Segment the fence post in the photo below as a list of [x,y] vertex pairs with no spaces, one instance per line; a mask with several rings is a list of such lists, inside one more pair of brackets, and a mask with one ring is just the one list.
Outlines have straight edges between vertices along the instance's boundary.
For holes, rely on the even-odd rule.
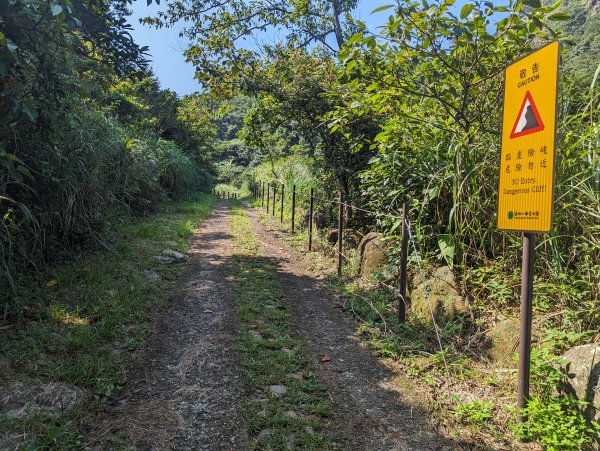
[[285,186],[286,185],[282,184],[281,189],[281,204],[280,219],[280,223],[283,223],[284,207],[284,198]]
[[261,208],[265,207],[264,206],[264,182],[261,182],[261,192],[262,190],[261,199]]
[[293,234],[294,230],[295,217],[296,197],[296,187],[297,186],[293,185],[292,190],[292,203],[291,222],[291,231]]
[[337,270],[338,276],[341,276],[342,272],[342,252],[343,230],[343,221],[344,217],[343,208],[343,192],[340,191],[339,196],[339,201],[338,224],[338,232],[337,251],[338,255]]
[[270,183],[268,183],[267,186],[267,194],[266,203],[266,207],[267,215],[269,211],[270,199]]
[[312,251],[312,243],[313,221],[313,216],[314,198],[313,193],[314,195],[314,188],[311,188],[310,191],[309,212],[309,216],[308,237],[308,248],[309,252]]
[[272,212],[272,216],[275,217],[276,199],[277,191],[277,187],[274,183],[273,190],[273,199]]
[[398,313],[398,321],[403,324],[406,320],[406,299],[407,277],[407,256],[409,235],[408,224],[408,207],[407,203],[403,203],[402,218],[402,231],[400,271],[400,291],[401,299],[399,300]]

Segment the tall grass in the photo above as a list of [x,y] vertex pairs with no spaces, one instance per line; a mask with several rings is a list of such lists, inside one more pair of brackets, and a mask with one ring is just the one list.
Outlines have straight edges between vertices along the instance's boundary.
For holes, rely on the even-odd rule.
[[112,227],[111,219],[116,211],[138,214],[144,214],[155,210],[160,203],[197,188],[202,181],[196,164],[172,143],[164,140],[132,138],[116,121],[97,111],[81,109],[75,113],[66,113],[52,124],[39,124],[20,129],[0,155],[0,222],[0,320],[17,319],[21,313],[19,287],[23,282],[23,276],[53,258],[59,257],[70,249],[102,242]]

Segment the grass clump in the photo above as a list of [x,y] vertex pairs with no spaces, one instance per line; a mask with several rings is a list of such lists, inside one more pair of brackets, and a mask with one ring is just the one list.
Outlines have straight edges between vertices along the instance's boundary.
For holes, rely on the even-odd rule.
[[[160,213],[135,223],[122,223],[114,232],[117,238],[108,251],[89,256],[83,255],[70,263],[54,267],[31,283],[25,294],[28,301],[24,306],[25,316],[22,322],[2,331],[0,338],[0,380],[8,385],[17,382],[27,385],[35,385],[58,381],[76,385],[91,394],[91,400],[62,414],[51,416],[40,413],[22,419],[0,418],[0,436],[11,435],[25,437],[25,445],[34,448],[79,448],[83,432],[89,425],[91,412],[103,405],[107,398],[118,391],[124,382],[124,369],[130,352],[142,343],[149,329],[148,322],[158,309],[166,305],[169,299],[169,287],[178,274],[182,264],[163,265],[152,259],[166,249],[185,251],[190,234],[210,213],[216,197],[204,194],[196,194],[183,201],[169,205]],[[149,272],[160,276],[159,280],[150,280]]]
[[[291,337],[292,322],[283,298],[281,288],[266,257],[261,255],[256,237],[252,231],[252,224],[238,201],[232,201],[232,220],[231,225],[235,246],[235,283],[240,315],[242,320],[241,353],[247,399],[244,405],[244,413],[250,434],[255,438],[253,449],[287,449],[292,448],[315,449],[335,449],[340,448],[324,428],[323,419],[330,413],[331,405],[324,389],[311,371],[306,369],[309,365],[303,354],[303,342]],[[285,393],[277,396],[271,389],[274,385],[285,387]]]

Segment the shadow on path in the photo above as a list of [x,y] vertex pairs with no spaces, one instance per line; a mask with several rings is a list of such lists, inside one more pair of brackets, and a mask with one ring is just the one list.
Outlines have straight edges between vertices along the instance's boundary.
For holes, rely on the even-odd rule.
[[317,373],[317,379],[326,385],[334,405],[329,426],[333,431],[341,431],[348,438],[342,449],[361,450],[442,450],[467,449],[468,445],[451,440],[436,431],[426,410],[426,401],[414,393],[406,392],[414,389],[414,384],[403,375],[394,373],[381,362],[356,334],[357,323],[333,303],[333,297],[325,288],[322,281],[315,278],[315,274],[306,269],[305,257],[297,251],[268,232],[258,220],[257,210],[246,209],[252,221],[258,238],[269,263],[279,279],[293,316],[298,337],[305,341],[309,359]]

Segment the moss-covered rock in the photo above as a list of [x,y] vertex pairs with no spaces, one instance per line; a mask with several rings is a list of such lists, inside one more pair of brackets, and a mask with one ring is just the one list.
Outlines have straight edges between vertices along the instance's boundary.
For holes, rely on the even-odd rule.
[[584,409],[584,414],[588,420],[594,420],[600,423],[600,343],[594,343],[575,347],[567,351],[562,357],[566,362],[562,368],[568,378],[562,389],[563,392],[572,394],[578,399],[589,403]]
[[448,318],[467,311],[467,304],[457,291],[455,278],[449,267],[445,266],[435,269],[431,276],[423,281],[419,281],[417,286],[413,289],[410,295],[411,305],[412,312],[422,319],[427,321],[431,321],[432,311],[436,319]]
[[382,239],[382,234],[371,232],[363,237],[358,247],[358,254],[360,261],[360,272],[361,276],[369,275],[382,269],[387,262],[387,244]]

